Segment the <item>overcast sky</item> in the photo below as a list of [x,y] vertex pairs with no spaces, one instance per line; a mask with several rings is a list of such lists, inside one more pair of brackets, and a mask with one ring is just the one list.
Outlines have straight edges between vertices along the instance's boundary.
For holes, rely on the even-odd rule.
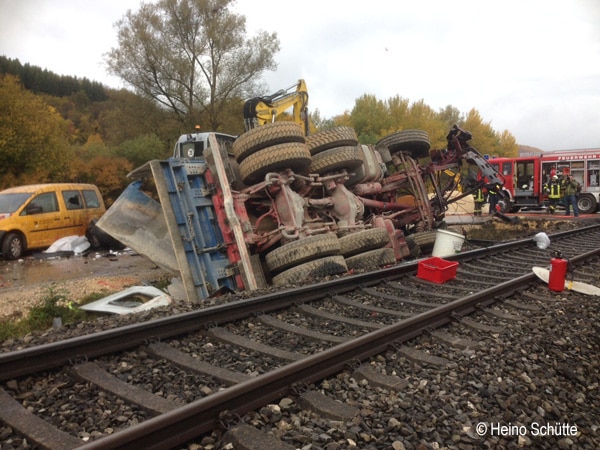
[[[382,100],[398,95],[412,102],[422,100],[436,111],[451,104],[465,114],[474,107],[496,131],[509,130],[519,143],[547,150],[585,148],[600,148],[600,0],[369,0],[304,0],[300,2],[285,0],[238,0],[233,9],[247,18],[247,30],[250,36],[258,30],[278,33],[282,49],[276,57],[279,67],[264,77],[272,92],[291,86],[300,78],[305,78],[309,91],[309,108],[328,118],[352,109],[356,99],[364,94],[371,94]],[[119,80],[107,76],[103,55],[117,45],[114,24],[130,9],[137,10],[141,0],[0,0],[0,54],[65,75],[84,77],[117,88],[122,86]]]

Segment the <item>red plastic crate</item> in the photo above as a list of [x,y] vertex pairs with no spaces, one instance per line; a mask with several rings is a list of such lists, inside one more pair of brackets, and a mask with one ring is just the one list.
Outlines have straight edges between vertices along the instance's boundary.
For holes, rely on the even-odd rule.
[[459,263],[445,260],[439,257],[433,257],[420,261],[418,265],[417,277],[429,281],[437,283],[443,283],[455,278],[457,269]]

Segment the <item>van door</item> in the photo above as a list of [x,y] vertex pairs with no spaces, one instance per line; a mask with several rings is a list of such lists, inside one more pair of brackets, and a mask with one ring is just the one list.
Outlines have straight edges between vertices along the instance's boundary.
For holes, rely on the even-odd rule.
[[85,216],[85,222],[86,228],[89,224],[89,223],[100,218],[105,210],[102,200],[97,191],[90,189],[83,189],[82,192],[84,198],[86,215]]
[[63,212],[63,232],[60,237],[75,235],[81,236],[85,234],[85,228],[87,224],[86,219],[86,214],[82,196],[80,190],[62,190],[61,193],[65,208]]
[[55,192],[47,192],[38,195],[32,198],[21,212],[23,230],[27,240],[27,246],[31,248],[42,247],[50,245],[55,241],[54,237],[57,228],[61,228],[61,216],[57,196]]

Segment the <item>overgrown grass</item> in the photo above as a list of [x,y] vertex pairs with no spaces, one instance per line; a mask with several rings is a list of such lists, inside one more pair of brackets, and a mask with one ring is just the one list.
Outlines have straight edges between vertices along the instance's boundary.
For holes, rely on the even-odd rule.
[[46,295],[38,304],[31,308],[27,316],[19,320],[3,319],[0,323],[0,343],[10,338],[15,338],[24,336],[34,331],[47,329],[52,327],[54,318],[61,318],[62,324],[66,324],[80,321],[86,318],[87,313],[72,305],[66,295],[62,292],[51,287]]
[[[23,337],[32,332],[37,331],[43,331],[52,327],[54,318],[60,318],[63,325],[82,321],[92,319],[103,313],[87,312],[78,308],[77,304],[73,304],[64,292],[54,287],[49,287],[47,293],[39,303],[30,309],[26,317],[18,320],[13,318],[0,319],[0,343],[12,338],[18,338]],[[78,301],[78,305],[84,305],[108,296],[107,292],[96,292],[87,295]],[[153,285],[158,288],[164,290],[170,283],[169,279],[165,278],[157,281]]]

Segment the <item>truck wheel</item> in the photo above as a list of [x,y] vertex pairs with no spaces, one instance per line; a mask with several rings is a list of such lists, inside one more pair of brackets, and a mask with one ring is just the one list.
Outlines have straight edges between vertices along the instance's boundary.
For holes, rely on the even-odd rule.
[[372,228],[370,229],[362,230],[342,237],[339,239],[340,243],[340,253],[345,257],[350,257],[354,255],[383,247],[391,242],[387,230],[380,228]]
[[394,250],[391,248],[381,248],[361,253],[346,259],[346,263],[349,270],[355,270],[368,271],[376,269],[376,268],[388,265],[395,264],[396,260]]
[[293,266],[304,263],[317,258],[336,255],[340,254],[340,244],[336,235],[332,233],[311,236],[294,241],[277,248],[266,255],[265,260],[267,266],[272,273],[280,272]]
[[360,167],[363,163],[363,161],[359,154],[356,146],[346,146],[342,147],[338,147],[323,151],[313,156],[311,164],[308,172],[323,175],[328,172],[344,169],[348,171],[351,171]]
[[437,234],[436,229],[431,231],[425,231],[412,234],[406,237],[410,237],[413,242],[421,248],[425,247],[429,247],[434,245]]
[[422,130],[403,130],[391,134],[383,138],[376,143],[376,147],[387,147],[392,155],[393,154],[402,151],[409,152],[412,157],[416,159],[429,156],[430,144],[428,133]]
[[280,171],[286,169],[290,169],[296,172],[301,173],[305,171],[311,163],[311,157],[306,145],[302,143],[285,143],[265,148],[248,156],[241,162],[239,167],[243,182],[248,186],[257,183],[262,180],[267,173]]
[[421,249],[419,245],[415,240],[413,236],[415,235],[409,235],[404,237],[407,243],[409,249],[409,253],[408,257],[412,259],[417,258],[421,253]]
[[577,206],[580,214],[591,214],[595,212],[597,208],[597,202],[594,196],[590,194],[580,194],[577,199]]
[[301,126],[295,122],[283,121],[271,123],[249,130],[238,137],[232,144],[232,152],[237,162],[241,162],[248,156],[258,151],[271,146],[284,143],[295,142],[305,143],[305,137],[304,132]]
[[321,152],[332,148],[346,146],[354,146],[358,145],[358,139],[355,130],[350,127],[341,126],[330,129],[321,131],[307,137],[306,142],[311,155],[315,155]]
[[4,259],[11,260],[17,259],[22,256],[25,249],[25,245],[22,237],[17,233],[8,233],[2,243],[2,252]]
[[343,256],[339,255],[335,255],[314,260],[289,269],[273,277],[273,285],[280,286],[291,284],[299,284],[309,280],[335,275],[347,272],[347,266]]

